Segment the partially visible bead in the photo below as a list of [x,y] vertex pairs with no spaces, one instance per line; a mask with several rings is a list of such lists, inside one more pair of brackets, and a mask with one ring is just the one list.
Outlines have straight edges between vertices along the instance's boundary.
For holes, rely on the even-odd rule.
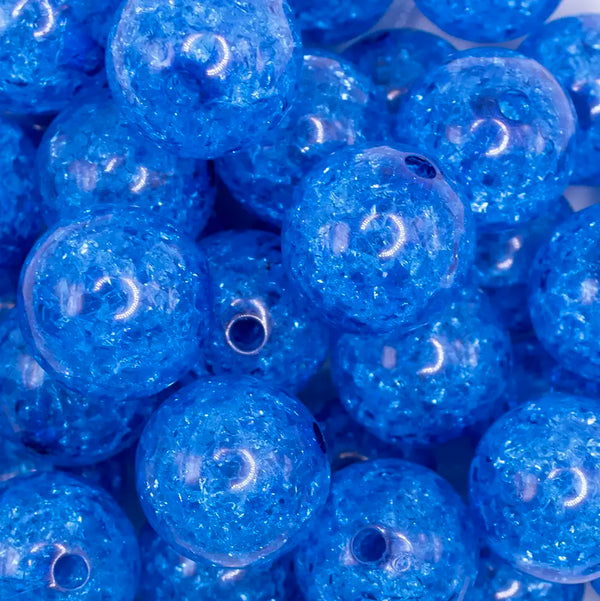
[[40,471],[47,471],[52,469],[52,464],[45,458],[32,452],[21,444],[7,438],[3,437],[0,440],[0,487],[5,486],[12,478]]
[[528,303],[529,290],[527,284],[517,284],[512,286],[492,287],[484,289],[493,307],[501,322],[509,331],[517,333],[523,333],[530,332],[533,327],[531,321]]
[[551,391],[552,387],[552,376],[557,364],[545,350],[534,335],[529,335],[520,340],[515,341],[513,345],[513,368],[507,403],[510,408],[535,399]]

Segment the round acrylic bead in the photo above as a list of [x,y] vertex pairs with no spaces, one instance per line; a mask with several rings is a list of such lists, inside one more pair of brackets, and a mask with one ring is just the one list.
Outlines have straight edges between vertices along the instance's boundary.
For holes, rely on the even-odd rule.
[[386,331],[415,320],[440,293],[452,287],[470,268],[472,257],[473,222],[470,212],[434,165],[425,158],[408,150],[387,146],[345,149],[328,157],[304,179],[298,194],[298,201],[286,216],[282,236],[284,260],[291,280],[330,323],[349,331]]
[[238,0],[234,2],[209,0],[199,3],[194,0],[126,0],[112,33],[107,60],[109,80],[113,93],[121,102],[127,119],[140,126],[147,137],[185,156],[213,158],[244,146],[258,142],[267,131],[279,123],[293,98],[301,66],[300,45],[285,0]]
[[471,503],[480,523],[487,543],[494,552],[523,572],[552,582],[577,583],[591,580],[600,576],[600,468],[598,462],[600,443],[600,401],[588,398],[568,395],[550,395],[516,408],[499,419],[483,437],[471,467]]
[[518,0],[509,2],[508,0],[415,0],[417,6],[423,14],[448,34],[463,39],[478,42],[502,42],[520,37],[538,28],[549,17],[559,4],[561,0]]
[[105,94],[73,103],[55,119],[45,134],[38,153],[38,163],[41,192],[43,199],[42,210],[45,221],[50,225],[61,219],[74,219],[84,210],[98,204],[107,203],[124,206],[135,205],[176,223],[190,236],[197,236],[206,224],[211,212],[215,193],[212,174],[205,162],[188,159],[180,159],[152,145],[127,125],[113,101]]
[[266,386],[253,378],[227,376],[219,378],[203,379],[185,388],[161,405],[144,430],[137,453],[137,487],[144,511],[150,523],[159,535],[184,556],[199,561],[206,560],[225,567],[244,567],[257,562],[271,561],[288,550],[308,521],[321,507],[327,497],[329,481],[329,468],[325,445],[319,428],[306,408],[283,391]]
[[375,461],[354,464],[334,474],[331,492],[325,508],[308,532],[308,538],[296,557],[296,575],[306,598],[317,601],[412,599],[434,601],[461,599],[465,589],[476,574],[476,539],[469,524],[466,508],[458,495],[447,482],[431,471],[418,465],[395,459],[383,459]]
[[0,490],[0,596],[3,600],[36,601],[52,601],[58,599],[69,601],[134,601],[139,567],[138,547],[133,528],[110,495],[102,490],[59,472],[46,472],[27,477],[15,478]]
[[410,331],[377,336],[345,334],[339,338],[333,356],[333,377],[344,405],[354,418],[381,439],[390,443],[423,446],[456,438],[466,429],[492,417],[502,401],[510,371],[511,347],[509,337],[500,325],[483,294],[471,289],[457,295],[443,311],[430,319],[428,323]]
[[213,326],[203,354],[209,370],[217,374],[247,374],[278,384],[287,389],[297,390],[315,373],[329,352],[329,331],[291,289],[281,262],[281,244],[279,236],[258,230],[222,232],[205,239],[202,244],[208,260],[214,303]]
[[600,186],[600,120],[598,111],[600,106],[600,88],[598,82],[598,74],[600,70],[600,14],[590,14],[578,16],[568,17],[553,21],[543,27],[521,45],[520,51],[531,56],[546,66],[570,94],[577,112],[579,125],[574,153],[575,159],[572,183]]
[[548,71],[536,61],[504,48],[480,48],[457,53],[443,65],[428,72],[406,100],[397,120],[397,134],[435,157],[446,176],[456,181],[458,191],[470,204],[481,228],[509,228],[530,220],[550,210],[568,185],[572,169],[572,153],[575,141],[576,117],[572,104],[560,85]]
[[267,221],[280,225],[285,211],[291,205],[295,190],[312,167],[336,149],[366,141],[373,119],[380,119],[380,114],[374,107],[375,91],[371,80],[358,72],[355,67],[338,57],[321,54],[306,54],[304,58],[302,74],[297,95],[292,107],[279,128],[269,133],[260,143],[220,159],[217,164],[220,176],[237,199],[248,209]]
[[202,252],[189,240],[168,223],[160,222],[152,215],[134,208],[129,210],[111,210],[108,206],[104,210],[82,215],[77,221],[61,223],[42,238],[30,253],[21,275],[21,291],[22,327],[36,359],[49,374],[76,391],[97,396],[111,396],[115,399],[147,396],[165,388],[191,369],[197,361],[210,316],[208,269]]

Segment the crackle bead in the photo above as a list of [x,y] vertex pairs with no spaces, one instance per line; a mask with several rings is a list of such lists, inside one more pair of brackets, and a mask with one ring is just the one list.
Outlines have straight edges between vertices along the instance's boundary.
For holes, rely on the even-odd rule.
[[468,519],[466,508],[458,495],[449,484],[433,472],[418,465],[395,459],[381,459],[375,461],[354,464],[334,474],[329,499],[317,522],[309,529],[307,541],[298,552],[295,565],[299,584],[306,598],[315,601],[339,601],[365,599],[380,601],[391,599],[407,599],[437,601],[462,598],[464,591],[476,576],[477,542]]
[[31,476],[15,478],[0,490],[0,596],[3,600],[18,599],[22,601],[49,601],[60,599],[67,601],[134,601],[139,567],[139,552],[133,528],[114,500],[104,491],[60,472],[46,472]]
[[81,212],[98,204],[108,203],[121,206],[134,205],[155,213],[158,217],[172,220],[188,234],[195,237],[201,232],[211,214],[215,193],[212,171],[205,162],[179,158],[149,143],[127,124],[108,94],[103,93],[73,103],[54,120],[45,134],[37,155],[41,194],[43,198],[42,211],[45,221],[50,225],[61,219],[76,219]]
[[354,66],[334,55],[320,54],[305,54],[301,78],[296,98],[279,128],[267,134],[259,143],[217,160],[217,168],[221,177],[235,197],[249,210],[268,222],[281,226],[284,213],[291,205],[296,188],[311,169],[321,160],[336,150],[372,139],[373,121],[382,119],[375,105],[375,89],[370,79],[358,72]]
[[279,124],[293,99],[301,65],[301,46],[285,0],[209,0],[199,3],[194,0],[126,0],[111,34],[107,56],[108,79],[115,98],[119,100],[128,121],[137,124],[148,138],[184,156],[199,158],[214,158],[236,149],[258,142],[266,132]]
[[598,462],[600,443],[600,402],[596,399],[570,395],[552,394],[513,409],[492,425],[481,441],[471,466],[470,483],[470,501],[487,544],[503,559],[527,574],[550,581],[575,584],[592,580],[600,576],[600,468]]
[[325,502],[329,486],[329,467],[324,440],[316,423],[306,408],[298,401],[284,392],[246,376],[224,376],[219,378],[200,379],[163,403],[145,428],[137,451],[137,487],[144,512],[155,531],[181,554],[197,561],[209,561],[218,565],[237,568],[272,561],[293,546],[309,520]]
[[459,38],[476,42],[502,42],[518,38],[531,32],[540,27],[559,5],[560,0],[415,0],[416,5],[426,17],[448,34]]
[[170,547],[149,528],[145,528],[140,537],[140,549],[143,569],[141,580],[140,593],[144,601],[197,601],[201,599],[225,601],[283,601],[287,598],[284,593],[285,572],[282,565],[277,564],[271,568],[225,568],[205,563],[198,563],[180,555]]
[[355,419],[384,441],[411,446],[424,446],[457,438],[465,430],[491,418],[501,404],[510,374],[511,346],[509,337],[498,321],[483,293],[467,289],[455,297],[441,313],[433,315],[426,324],[409,331],[376,336],[345,334],[338,339],[332,358],[332,374],[343,404]]
[[574,170],[571,183],[595,186],[600,186],[600,121],[598,117],[600,108],[600,85],[598,79],[600,68],[600,14],[587,14],[559,19],[547,24],[526,40],[520,47],[520,51],[531,56],[547,67],[569,93],[576,109],[579,125],[574,153]]
[[456,53],[445,64],[428,72],[404,102],[397,121],[397,135],[406,138],[436,159],[446,176],[457,182],[457,191],[470,203],[480,228],[510,228],[531,220],[552,209],[569,183],[572,169],[576,127],[576,115],[570,99],[548,70],[536,61],[505,48],[479,48]]
[[216,374],[248,374],[279,385],[286,389],[297,390],[316,372],[329,352],[329,330],[295,293],[289,283],[282,265],[280,239],[278,235],[256,230],[222,232],[204,239],[201,245],[208,259],[213,299],[213,324],[209,338],[203,350],[203,358],[210,372]]
[[41,238],[28,257],[21,275],[20,299],[23,333],[36,359],[50,376],[80,393],[119,399],[149,396],[165,388],[189,371],[197,361],[210,317],[208,268],[203,253],[172,225],[138,209],[119,210],[107,207],[82,215],[77,221],[60,223]]
[[346,149],[333,154],[317,166],[302,183],[295,206],[287,213],[282,235],[283,257],[290,279],[330,324],[348,331],[388,331],[418,319],[421,313],[464,277],[470,268],[472,260],[473,222],[471,213],[434,165],[425,157],[402,147],[379,146]]

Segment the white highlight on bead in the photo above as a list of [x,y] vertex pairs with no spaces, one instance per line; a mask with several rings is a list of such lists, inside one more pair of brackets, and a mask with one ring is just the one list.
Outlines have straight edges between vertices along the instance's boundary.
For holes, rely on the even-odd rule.
[[438,340],[434,338],[429,339],[430,344],[434,347],[436,354],[436,358],[434,362],[418,371],[418,375],[431,375],[439,372],[442,367],[444,363],[445,358],[445,354],[444,349],[442,345]]

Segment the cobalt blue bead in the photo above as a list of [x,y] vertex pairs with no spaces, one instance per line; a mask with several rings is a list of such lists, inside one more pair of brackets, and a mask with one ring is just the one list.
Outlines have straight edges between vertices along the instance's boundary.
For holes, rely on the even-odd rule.
[[125,122],[117,107],[107,94],[97,94],[92,98],[83,99],[72,104],[55,119],[45,134],[37,155],[44,220],[50,225],[61,219],[75,219],[83,211],[97,204],[109,203],[122,206],[136,205],[174,222],[188,234],[195,237],[201,232],[211,214],[215,193],[212,173],[207,163],[190,159],[181,159],[158,148],[143,138]]
[[317,522],[309,529],[308,538],[296,556],[296,572],[300,586],[306,598],[312,601],[326,601],[407,599],[437,601],[462,598],[464,591],[475,578],[477,569],[477,540],[472,531],[464,504],[452,487],[435,473],[423,467],[396,459],[382,459],[371,462],[356,463],[334,474],[329,499]]
[[306,297],[311,305],[336,327],[349,331],[388,331],[414,321],[440,296],[462,279],[471,267],[472,260],[473,222],[471,214],[436,167],[425,157],[402,147],[379,146],[346,149],[333,154],[317,166],[303,181],[295,205],[286,216],[282,235],[283,257],[290,279]]
[[148,138],[182,155],[200,158],[215,158],[233,150],[259,142],[265,133],[279,124],[293,99],[301,65],[301,46],[285,0],[209,0],[199,3],[194,0],[127,0],[122,6],[120,14],[112,31],[107,59],[109,82],[114,95],[121,103],[127,120],[138,125]]
[[318,54],[305,54],[297,97],[279,128],[271,132],[258,144],[224,157],[217,162],[219,174],[235,197],[248,209],[266,221],[280,225],[285,211],[291,206],[296,188],[311,169],[321,160],[336,150],[365,141],[368,137],[372,138],[372,120],[382,118],[375,106],[375,89],[369,78],[359,73],[354,66],[334,55]]
[[48,374],[80,393],[119,399],[149,396],[165,388],[189,371],[197,361],[210,317],[208,268],[203,253],[173,226],[139,209],[114,209],[105,206],[101,211],[91,212],[72,222],[62,222],[40,239],[30,254],[21,274],[20,299],[23,333],[37,360]]
[[287,598],[284,593],[285,572],[282,565],[277,564],[271,568],[225,568],[205,563],[198,563],[180,555],[170,547],[149,528],[145,528],[140,537],[140,549],[143,569],[139,594],[146,601],[194,601],[205,600],[234,601],[282,601]]
[[454,54],[445,64],[428,72],[407,98],[397,120],[397,135],[406,138],[436,159],[446,176],[456,181],[458,191],[471,206],[480,227],[504,229],[529,221],[552,209],[569,183],[572,169],[576,127],[576,115],[570,99],[548,70],[532,59],[503,48],[478,48]]
[[9,439],[2,437],[0,440],[0,487],[4,487],[13,478],[23,475],[31,474],[35,472],[51,470],[53,466],[47,459],[32,452],[24,446]]
[[52,601],[58,599],[69,601],[133,601],[136,591],[139,567],[139,552],[133,528],[116,503],[107,492],[60,472],[48,472],[13,479],[0,492],[0,596],[3,600],[36,601]]
[[567,395],[553,394],[517,407],[502,417],[490,428],[481,441],[471,467],[470,500],[486,542],[500,557],[527,574],[553,582],[578,583],[592,580],[600,576],[600,463],[600,402],[596,399]]
[[598,82],[598,74],[600,70],[600,14],[589,14],[558,19],[547,24],[526,40],[520,47],[520,51],[531,56],[546,66],[564,87],[570,95],[577,112],[579,126],[574,154],[575,159],[572,183],[600,186],[600,122],[598,118],[600,103],[600,90]]
[[203,353],[209,372],[216,374],[248,374],[279,385],[286,389],[297,390],[315,373],[328,354],[329,348],[329,328],[318,321],[318,313],[311,311],[290,286],[282,265],[280,237],[276,235],[256,230],[223,232],[204,239],[201,245],[208,259],[213,295],[213,325]]
[[509,337],[499,323],[483,293],[467,289],[456,296],[442,312],[431,317],[427,324],[406,332],[395,332],[382,336],[372,336],[345,334],[338,339],[332,358],[332,374],[344,405],[354,418],[381,439],[390,443],[412,446],[426,446],[434,442],[445,442],[461,435],[466,429],[491,418],[497,411],[506,390],[510,374],[511,346]]
[[448,34],[463,39],[478,42],[501,42],[518,38],[540,27],[558,6],[561,0],[518,0],[511,2],[504,0],[415,0],[417,6],[426,17]]
[[325,502],[329,486],[329,466],[322,434],[309,412],[301,403],[286,393],[249,377],[224,376],[219,378],[200,379],[163,403],[145,428],[137,451],[137,489],[145,513],[154,530],[181,554],[197,561],[208,561],[226,567],[240,567],[272,561],[293,546],[309,520]]

